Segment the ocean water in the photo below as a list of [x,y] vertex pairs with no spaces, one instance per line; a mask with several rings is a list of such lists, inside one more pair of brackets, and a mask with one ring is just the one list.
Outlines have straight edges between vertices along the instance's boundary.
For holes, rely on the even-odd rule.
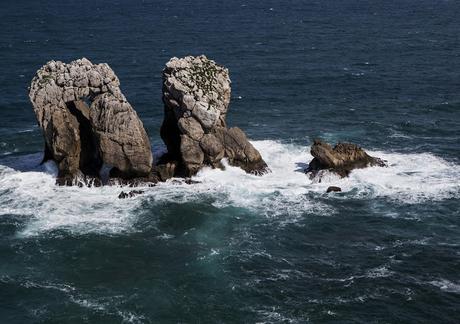
[[[459,323],[460,314],[460,26],[458,1],[418,0],[224,1],[154,1],[148,0],[4,1],[0,10],[0,268],[0,323]],[[232,100],[228,116],[229,125],[241,126],[273,171],[262,177],[249,175],[237,168],[227,167],[225,171],[204,169],[194,178],[201,182],[190,186],[178,180],[160,184],[131,199],[118,200],[121,187],[85,188],[55,186],[55,167],[50,163],[40,166],[44,142],[26,92],[35,71],[50,59],[68,61],[85,56],[95,63],[108,62],[120,78],[122,90],[143,121],[156,154],[164,148],[158,133],[162,121],[161,70],[170,57],[204,54],[229,68],[232,85]],[[309,179],[302,171],[312,158],[308,149],[317,136],[333,143],[340,140],[358,143],[372,154],[388,161],[389,167],[357,170],[344,180],[331,176],[319,183]],[[325,194],[328,185],[342,186],[342,193]]]

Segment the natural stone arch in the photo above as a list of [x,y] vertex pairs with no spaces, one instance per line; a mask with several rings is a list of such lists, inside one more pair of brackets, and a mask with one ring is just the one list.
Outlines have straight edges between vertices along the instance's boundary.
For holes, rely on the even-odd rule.
[[43,130],[45,139],[45,159],[53,159],[58,165],[58,183],[69,184],[79,177],[86,176],[98,178],[100,169],[103,163],[113,166],[116,176],[127,178],[147,176],[151,171],[153,159],[149,140],[142,123],[133,109],[120,90],[120,82],[111,68],[106,64],[93,64],[85,58],[67,64],[59,61],[51,61],[38,70],[31,84],[29,94],[39,125]]

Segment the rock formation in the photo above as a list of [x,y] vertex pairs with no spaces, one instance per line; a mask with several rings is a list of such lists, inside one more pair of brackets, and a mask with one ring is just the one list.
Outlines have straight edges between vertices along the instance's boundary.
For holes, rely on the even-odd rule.
[[344,177],[348,176],[353,169],[364,168],[370,166],[386,166],[386,163],[381,159],[370,156],[361,148],[354,144],[346,143],[339,143],[333,148],[328,144],[317,138],[311,148],[311,153],[314,158],[310,163],[306,172],[314,176],[321,170],[328,170]]
[[144,193],[144,191],[140,190],[131,190],[133,191],[126,192],[122,191],[118,196],[119,199],[122,199],[131,198]]
[[138,116],[121,92],[118,78],[107,64],[94,64],[84,58],[67,64],[59,61],[50,61],[39,70],[32,81],[29,94],[39,125],[43,129],[45,140],[45,160],[55,160],[59,169],[57,184],[71,184],[78,180],[99,179],[99,173],[103,164],[112,166],[111,175],[124,179],[149,176],[152,168],[152,155],[149,139]]
[[164,119],[161,129],[161,136],[168,149],[168,153],[159,163],[158,170],[162,178],[178,175],[190,176],[196,174],[203,166],[222,167],[221,160],[226,157],[231,165],[237,166],[250,173],[261,174],[269,169],[259,153],[247,139],[243,131],[237,127],[227,128],[226,123],[226,115],[230,101],[231,91],[228,70],[203,56],[194,57],[189,56],[181,59],[173,58],[167,63],[163,73],[163,87]]

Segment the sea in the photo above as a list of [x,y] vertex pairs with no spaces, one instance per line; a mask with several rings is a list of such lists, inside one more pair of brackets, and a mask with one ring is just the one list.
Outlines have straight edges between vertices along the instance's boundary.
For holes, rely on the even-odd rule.
[[[63,1],[1,0],[0,15],[0,323],[422,323],[460,323],[460,1],[448,0],[208,0],[95,0]],[[56,187],[56,167],[51,163],[40,165],[45,144],[28,97],[28,87],[37,70],[49,60],[68,62],[85,56],[94,63],[108,63],[119,77],[122,90],[144,123],[156,158],[166,149],[158,133],[163,117],[161,82],[162,70],[169,58],[203,54],[228,68],[233,87],[227,122],[244,130],[273,172],[258,177],[227,165],[225,170],[202,169],[193,179],[200,182],[190,185],[178,179],[143,189],[144,193],[128,199],[117,199],[124,187]],[[310,147],[316,137],[333,144],[341,141],[359,144],[371,155],[387,160],[387,168],[372,167],[353,171],[348,178],[326,177],[319,183],[302,172],[311,160]],[[343,192],[326,194],[327,186],[340,186]]]

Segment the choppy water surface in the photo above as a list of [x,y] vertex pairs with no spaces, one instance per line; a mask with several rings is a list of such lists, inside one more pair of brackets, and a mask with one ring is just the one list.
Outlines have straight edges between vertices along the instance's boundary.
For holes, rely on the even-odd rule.
[[[347,322],[414,322],[457,323],[460,317],[460,80],[460,47],[458,39],[460,5],[452,1],[270,1],[230,1],[220,4],[202,1],[122,1],[68,3],[20,1],[5,3],[0,13],[0,89],[0,240],[0,323],[57,323],[258,322],[262,323]],[[205,169],[194,178],[201,182],[192,186],[174,180],[145,190],[145,194],[124,201],[117,198],[123,187],[81,188],[54,186],[54,165],[39,166],[43,142],[27,97],[27,86],[36,70],[49,59],[71,60],[83,56],[95,62],[108,62],[119,76],[124,92],[139,114],[150,135],[154,151],[163,149],[158,134],[162,118],[161,69],[169,57],[204,53],[230,69],[233,93],[228,122],[244,129],[274,172],[259,178],[228,166],[225,171]],[[310,159],[309,148],[315,136],[331,141],[346,140],[362,144],[371,154],[387,160],[390,167],[356,170],[346,179],[330,177],[317,184],[301,172]],[[342,193],[325,194],[328,185],[342,186]]]

